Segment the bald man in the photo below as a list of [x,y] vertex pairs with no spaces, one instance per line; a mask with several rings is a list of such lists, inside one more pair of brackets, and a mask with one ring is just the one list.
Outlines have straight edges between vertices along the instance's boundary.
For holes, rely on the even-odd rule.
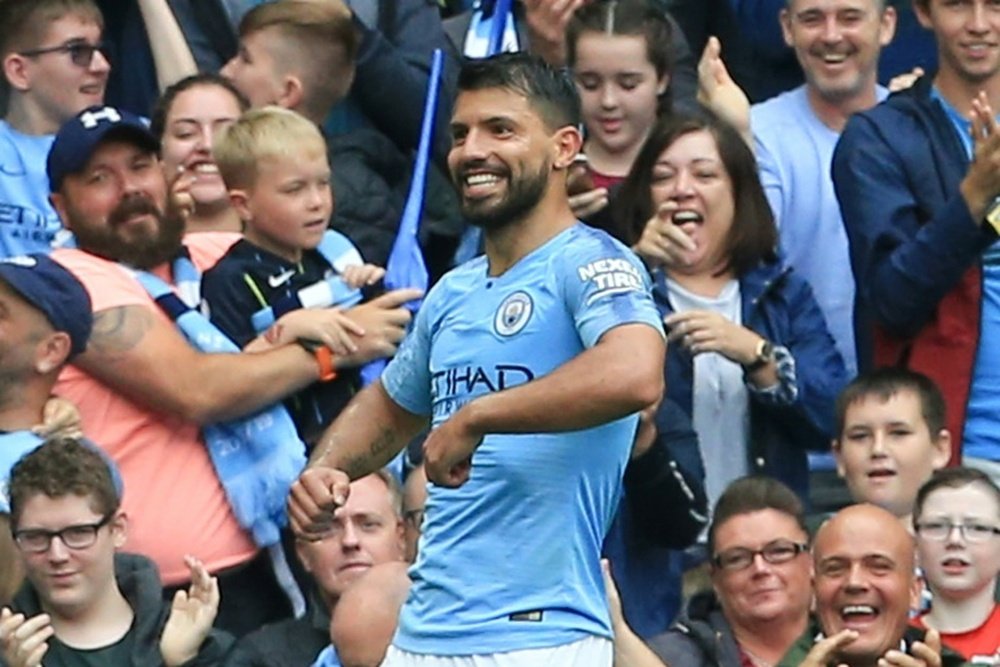
[[378,667],[382,662],[396,629],[399,611],[406,598],[410,585],[406,563],[393,562],[375,565],[347,589],[332,616],[330,628],[331,638],[343,667]]
[[779,663],[780,667],[825,667],[830,664],[852,667],[950,667],[963,664],[961,657],[947,650],[942,652],[938,633],[930,629],[926,635],[908,625],[909,609],[916,605],[919,593],[915,573],[914,540],[894,515],[874,505],[862,504],[843,509],[821,527],[816,536],[813,549],[814,570],[813,581],[817,624],[806,632]]

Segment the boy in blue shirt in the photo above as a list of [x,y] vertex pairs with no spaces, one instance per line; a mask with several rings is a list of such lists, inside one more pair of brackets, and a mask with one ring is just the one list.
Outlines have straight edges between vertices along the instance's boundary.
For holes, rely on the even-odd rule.
[[[362,331],[335,306],[353,305],[362,299],[360,289],[375,286],[385,270],[363,262],[355,246],[344,236],[326,228],[333,206],[325,141],[316,126],[295,112],[273,106],[247,112],[222,135],[214,147],[215,158],[230,193],[231,202],[244,223],[244,235],[203,278],[202,295],[214,324],[240,346],[251,351],[270,344],[298,340],[317,349],[328,348],[335,354],[346,355],[355,349],[350,334],[363,335]],[[289,398],[286,404],[303,440],[310,444],[353,395],[358,379],[356,372],[337,374],[328,356],[326,378]],[[289,312],[273,322],[288,298],[298,299],[302,306],[323,308]]]

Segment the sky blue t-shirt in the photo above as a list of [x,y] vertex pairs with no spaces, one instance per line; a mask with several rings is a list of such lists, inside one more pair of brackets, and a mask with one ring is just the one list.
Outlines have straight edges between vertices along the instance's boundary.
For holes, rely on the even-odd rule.
[[0,258],[35,252],[50,252],[55,235],[62,229],[58,215],[48,201],[49,184],[45,169],[48,152],[54,140],[54,135],[25,135],[11,128],[7,122],[0,120]]
[[[967,406],[962,447],[963,457],[972,457],[1000,461],[1000,381],[1000,346],[996,345],[997,337],[1000,333],[1000,240],[989,247],[982,255],[983,285],[980,330],[972,382]],[[971,121],[960,114],[935,88],[932,94],[946,112],[960,138],[968,156],[972,157]]]
[[[850,376],[857,372],[853,319],[855,284],[850,262],[848,238],[831,178],[831,167],[833,152],[840,135],[821,121],[809,103],[806,84],[751,107],[751,121],[760,178],[780,231],[781,248],[786,262],[809,282]],[[878,87],[875,95],[880,102],[889,94],[886,88]]]
[[0,434],[0,514],[10,514],[10,502],[8,490],[11,470],[22,457],[39,447],[43,442],[42,438],[28,430],[21,430]]
[[[637,422],[635,414],[591,429],[566,433],[487,435],[473,456],[470,480],[456,490],[430,485],[418,560],[410,572],[413,585],[402,611],[394,645],[410,652],[440,655],[482,654],[560,645],[593,635],[612,637],[598,560],[600,547],[615,512]],[[478,257],[449,273],[431,290],[416,318],[414,328],[381,378],[391,398],[409,412],[431,416],[435,427],[475,397],[526,383],[553,371],[597,343],[606,331],[625,323],[645,323],[663,332],[651,295],[647,271],[629,250],[602,232],[577,224],[544,243],[499,277],[489,277],[486,257]]]

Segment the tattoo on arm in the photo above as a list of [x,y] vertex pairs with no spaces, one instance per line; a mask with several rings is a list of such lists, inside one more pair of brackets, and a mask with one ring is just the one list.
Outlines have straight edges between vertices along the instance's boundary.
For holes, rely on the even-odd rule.
[[152,326],[153,314],[141,306],[122,306],[95,313],[92,333],[89,342],[88,350],[104,355],[120,355],[135,348]]
[[340,467],[351,479],[356,479],[365,475],[384,465],[393,452],[393,448],[398,439],[398,432],[384,425],[369,445],[367,452],[347,458]]

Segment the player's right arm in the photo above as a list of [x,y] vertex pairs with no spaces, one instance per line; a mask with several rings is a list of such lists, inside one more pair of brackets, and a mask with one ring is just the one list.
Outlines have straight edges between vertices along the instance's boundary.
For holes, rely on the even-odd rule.
[[322,536],[329,527],[335,509],[346,501],[350,481],[371,473],[385,465],[414,437],[427,425],[427,418],[407,411],[391,398],[380,381],[376,381],[357,394],[326,431],[314,450],[310,464],[291,488],[288,507],[292,529],[298,535],[307,539]]

